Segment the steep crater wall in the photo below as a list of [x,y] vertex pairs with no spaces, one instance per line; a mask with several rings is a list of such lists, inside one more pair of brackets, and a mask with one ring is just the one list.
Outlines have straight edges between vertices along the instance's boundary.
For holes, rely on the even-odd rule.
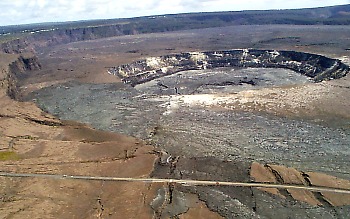
[[153,57],[132,63],[110,68],[108,72],[121,78],[124,82],[133,86],[147,82],[157,78],[183,71],[192,70],[212,69],[222,67],[243,67],[266,68],[284,68],[292,70],[312,78],[315,82],[319,82],[323,80],[327,80],[340,78],[346,75],[349,71],[349,67],[339,60],[333,59],[320,55],[300,52],[290,51],[262,50],[252,50],[244,49],[242,50],[214,51],[202,52],[194,52],[168,55],[157,57]]
[[3,69],[1,69],[0,80],[0,93],[4,93],[8,96],[13,99],[18,99],[20,94],[20,90],[19,88],[18,81],[20,78],[25,76],[25,71],[37,70],[41,68],[41,65],[37,57],[32,55],[19,55],[18,58],[8,63],[5,64],[8,66],[3,66]]
[[73,42],[83,41],[116,36],[138,34],[137,29],[133,25],[129,24],[119,24],[115,25],[110,25],[93,27],[89,27],[66,29],[54,29],[42,30],[37,32],[29,33],[29,35],[5,42],[0,44],[0,52],[7,53],[11,54],[16,53],[35,52],[39,49],[51,46],[66,44]]
[[200,29],[214,27],[220,27],[236,25],[274,25],[278,24],[287,25],[350,25],[350,19],[349,15],[350,5],[343,5],[330,7],[289,10],[244,11],[195,13],[173,14],[141,17],[125,19],[110,19],[82,21],[24,25],[17,25],[0,27],[0,42],[3,34],[5,42],[0,44],[0,51],[7,53],[20,53],[24,51],[31,51],[45,47],[72,42],[124,35],[129,35],[141,33],[154,33],[194,29]]

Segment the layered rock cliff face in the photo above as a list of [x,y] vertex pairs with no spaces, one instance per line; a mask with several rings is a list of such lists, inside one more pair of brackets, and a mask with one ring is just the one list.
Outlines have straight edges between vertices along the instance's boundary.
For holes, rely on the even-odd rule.
[[33,33],[25,37],[17,39],[0,44],[0,51],[7,53],[13,53],[34,52],[38,49],[50,46],[58,45],[73,42],[103,38],[124,35],[129,35],[137,33],[137,29],[133,25],[123,24],[119,24],[117,25],[113,25],[90,27],[79,28],[69,29],[64,29],[42,30],[41,32]]
[[270,68],[285,68],[290,69],[312,78],[317,82],[324,80],[340,78],[346,75],[349,71],[349,67],[338,60],[315,54],[291,51],[261,50],[252,50],[245,49],[241,50],[217,51],[202,52],[184,53],[150,58],[129,64],[123,65],[109,69],[109,73],[121,77],[124,82],[133,86],[164,76],[173,74],[181,71],[192,70],[211,69],[221,67],[247,67]]
[[2,72],[0,79],[0,85],[1,85],[0,89],[2,94],[6,94],[7,95],[11,98],[16,100],[19,96],[18,78],[23,77],[26,71],[35,70],[37,70],[41,68],[41,64],[39,62],[38,58],[34,56],[22,55],[16,59],[12,60],[13,61],[8,64],[8,66],[3,69]]

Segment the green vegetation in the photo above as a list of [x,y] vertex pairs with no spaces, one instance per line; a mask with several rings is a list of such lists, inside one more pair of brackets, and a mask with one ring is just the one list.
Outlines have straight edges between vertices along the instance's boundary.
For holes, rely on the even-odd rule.
[[16,160],[19,160],[20,159],[19,155],[15,152],[11,151],[0,151],[0,161]]

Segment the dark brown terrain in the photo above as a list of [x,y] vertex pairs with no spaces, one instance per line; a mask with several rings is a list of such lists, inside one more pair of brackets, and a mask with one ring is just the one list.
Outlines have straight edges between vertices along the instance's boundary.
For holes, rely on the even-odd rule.
[[[237,91],[208,93],[209,88],[202,93],[190,94],[174,94],[164,88],[160,94],[157,85],[147,84],[135,88],[123,83],[118,77],[107,73],[110,68],[144,59],[170,54],[252,48],[256,49],[285,50],[313,53],[340,60],[349,66],[350,26],[245,25],[110,37],[39,48],[35,50],[38,60],[32,58],[30,63],[17,61],[16,81],[10,80],[7,75],[12,70],[7,65],[16,61],[21,54],[1,54],[1,65],[3,77],[0,116],[0,160],[2,172],[124,177],[139,178],[169,178],[237,182],[259,182],[339,188],[349,191],[350,187],[349,163],[350,105],[349,97],[350,81],[349,74],[339,79],[313,83],[291,84],[259,88],[245,87]],[[350,195],[326,192],[311,192],[306,190],[267,188],[245,188],[225,186],[189,186],[161,183],[91,181],[60,179],[1,177],[1,197],[0,215],[5,218],[203,218],[349,218]],[[18,102],[6,96],[7,88],[13,86],[11,96],[22,100],[34,100],[44,111],[31,102]],[[167,85],[176,79],[158,79]],[[273,69],[255,70],[259,74]],[[197,73],[190,73],[188,77],[195,77]],[[168,157],[171,162],[164,162]]]

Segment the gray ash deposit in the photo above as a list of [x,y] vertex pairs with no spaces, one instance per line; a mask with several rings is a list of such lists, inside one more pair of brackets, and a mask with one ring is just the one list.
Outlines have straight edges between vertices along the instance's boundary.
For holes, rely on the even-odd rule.
[[[317,80],[341,77],[347,73],[348,67],[339,61],[313,54],[301,53],[252,50],[233,50],[224,52],[190,53],[153,58],[114,68],[110,70],[122,77],[127,85],[99,85],[71,83],[49,87],[32,94],[31,98],[36,100],[40,107],[62,119],[75,120],[90,124],[97,128],[123,133],[147,140],[161,148],[179,156],[193,157],[200,156],[212,156],[221,160],[244,159],[257,160],[264,162],[274,162],[315,171],[331,171],[335,169],[347,179],[348,162],[350,154],[348,130],[333,128],[307,122],[259,112],[219,109],[213,109],[212,105],[200,104],[192,104],[193,100],[209,98],[199,94],[212,94],[239,93],[244,90],[263,89],[274,87],[291,87],[311,83]],[[257,66],[273,66],[276,68],[251,68]],[[226,66],[231,64],[236,60],[235,68]],[[243,69],[243,65],[252,67]],[[208,69],[206,70],[189,70],[191,69]],[[318,162],[325,163],[320,166]],[[239,53],[239,58],[235,58]]]
[[270,87],[275,87],[289,85],[294,85],[307,83],[311,83],[314,81],[309,77],[296,73],[296,72],[288,69],[272,68],[216,68],[218,69],[196,70],[184,71],[170,75],[155,79],[151,81],[136,85],[135,88],[140,91],[149,94],[167,95],[178,94],[184,95],[199,94],[231,93],[239,92],[244,90],[259,89]]
[[[118,132],[138,137],[149,141],[174,155],[185,157],[203,157],[212,156],[221,160],[258,160],[262,162],[272,162],[301,168],[314,171],[332,172],[335,168],[339,174],[346,178],[350,178],[348,174],[348,162],[350,158],[350,138],[347,130],[332,128],[312,123],[263,114],[248,112],[230,111],[221,109],[217,110],[199,106],[189,107],[187,104],[171,100],[175,96],[162,96],[161,98],[147,95],[127,86],[123,88],[113,85],[99,85],[71,83],[43,89],[34,96],[40,107],[62,119],[79,121],[90,124],[99,129]],[[176,106],[170,107],[176,102]]]

